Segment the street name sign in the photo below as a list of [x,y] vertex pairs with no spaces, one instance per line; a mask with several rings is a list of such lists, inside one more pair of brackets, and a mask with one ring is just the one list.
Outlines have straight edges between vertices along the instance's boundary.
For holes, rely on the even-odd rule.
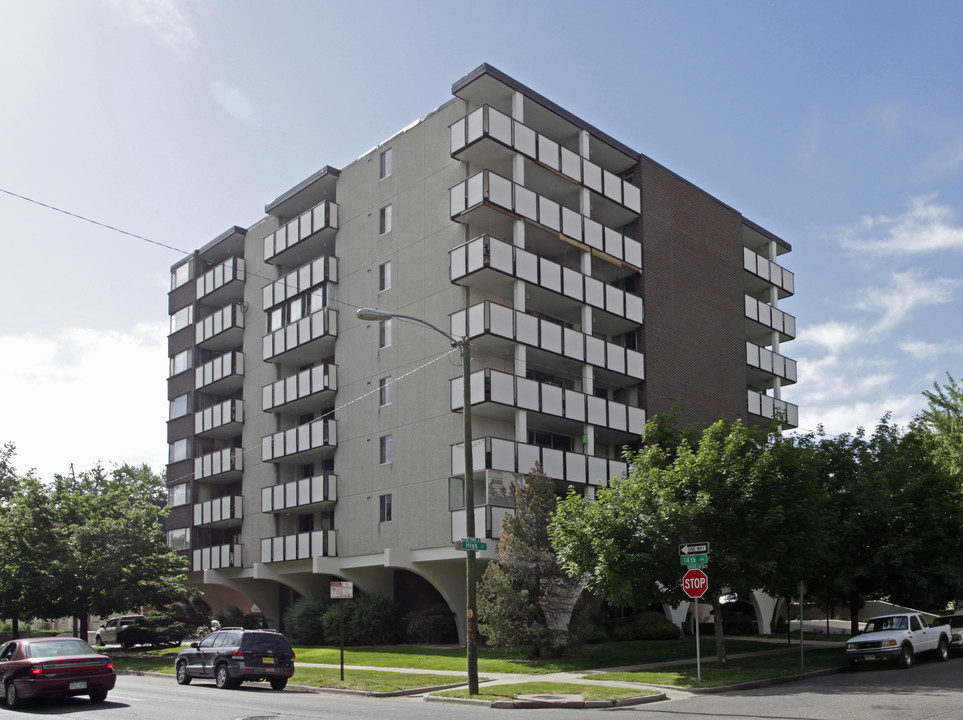
[[708,554],[709,550],[709,542],[699,542],[697,543],[690,543],[680,544],[679,549],[680,555],[699,554]]
[[458,542],[458,549],[469,551],[484,551],[488,549],[487,543],[479,538],[464,538]]
[[684,555],[680,556],[680,564],[689,567],[698,567],[702,565],[706,565],[708,562],[708,554],[698,554],[696,555]]
[[690,569],[684,574],[682,584],[684,592],[692,599],[697,599],[702,597],[708,589],[708,579],[705,573],[699,569]]

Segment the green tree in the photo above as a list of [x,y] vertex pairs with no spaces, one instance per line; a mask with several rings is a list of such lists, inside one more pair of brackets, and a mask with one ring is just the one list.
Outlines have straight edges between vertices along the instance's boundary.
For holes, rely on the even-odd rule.
[[[786,564],[806,549],[800,544],[821,537],[812,473],[791,472],[793,451],[789,446],[780,447],[780,454],[773,452],[772,439],[763,431],[725,420],[717,421],[693,441],[691,433],[677,434],[678,446],[662,444],[674,435],[665,431],[666,418],[652,419],[646,426],[641,449],[628,455],[630,475],[598,490],[595,501],[580,498],[573,492],[560,504],[551,530],[561,564],[572,575],[586,578],[588,586],[618,605],[642,607],[653,601],[680,602],[683,598],[677,544],[702,540],[710,543],[709,586],[706,599],[714,610],[717,653],[720,664],[725,664],[725,646],[719,598],[725,589],[745,594],[753,589],[776,587]],[[801,565],[793,574],[805,571]]]
[[933,382],[933,391],[923,391],[929,406],[923,411],[921,419],[924,428],[930,432],[936,457],[956,478],[958,483],[963,484],[963,389],[951,375],[947,373],[947,383],[942,386],[937,382]]
[[526,475],[524,485],[514,487],[515,512],[502,518],[497,560],[489,563],[481,579],[478,590],[479,629],[491,646],[512,648],[529,647],[536,657],[543,648],[557,648],[565,642],[565,627],[578,590],[578,583],[568,578],[557,562],[549,534],[550,521],[557,504],[553,481],[543,473],[540,464]]
[[146,467],[123,465],[109,473],[99,466],[73,477],[55,476],[50,492],[58,548],[51,569],[58,582],[50,600],[48,613],[74,616],[84,628],[90,615],[105,615],[146,605],[161,605],[186,598],[188,594],[184,581],[185,565],[182,556],[167,546],[163,525],[166,509],[160,505],[165,482]]

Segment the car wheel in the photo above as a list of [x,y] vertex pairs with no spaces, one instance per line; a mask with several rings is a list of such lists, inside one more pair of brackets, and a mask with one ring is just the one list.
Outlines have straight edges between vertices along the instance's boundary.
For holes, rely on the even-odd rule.
[[912,647],[906,643],[902,648],[897,660],[899,666],[904,669],[910,668],[913,664],[914,656]]
[[9,682],[6,686],[5,691],[6,704],[8,709],[16,709],[22,707],[24,702],[19,695],[15,685],[13,682]]
[[858,665],[859,665],[858,661],[854,658],[850,658],[848,659],[849,667],[854,670],[857,669]]
[[947,661],[949,658],[949,648],[947,640],[945,638],[941,638],[938,645],[937,652],[937,656],[939,661]]
[[288,680],[287,678],[274,678],[270,680],[270,684],[272,689],[278,691],[282,690],[286,687]]
[[185,685],[190,684],[192,678],[188,671],[187,663],[186,661],[182,661],[176,664],[176,680],[178,684]]
[[102,689],[89,693],[89,697],[92,702],[97,703],[103,702],[107,699],[108,691]]
[[239,683],[231,678],[226,664],[220,664],[215,671],[215,683],[218,688],[225,689],[236,687]]

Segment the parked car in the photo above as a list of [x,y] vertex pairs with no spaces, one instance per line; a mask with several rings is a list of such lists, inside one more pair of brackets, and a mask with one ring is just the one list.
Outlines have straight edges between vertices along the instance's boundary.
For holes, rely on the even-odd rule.
[[218,688],[230,688],[239,686],[243,681],[268,681],[274,690],[282,690],[294,672],[295,653],[284,635],[274,630],[250,630],[237,627],[219,629],[180,652],[175,659],[176,681],[183,685],[189,684],[193,678],[213,678]]
[[124,627],[144,620],[146,616],[138,614],[112,616],[95,632],[96,644],[101,646],[111,643],[118,643],[118,634]]
[[93,702],[103,702],[115,685],[116,678],[110,658],[95,651],[85,641],[71,637],[46,637],[9,640],[0,647],[0,680],[3,684],[4,695],[8,709],[20,708],[28,699],[40,696],[65,696],[88,695]]
[[846,644],[846,654],[851,666],[870,661],[896,660],[901,667],[908,668],[912,666],[916,653],[934,651],[938,660],[943,661],[948,660],[951,629],[949,623],[931,626],[920,613],[902,613],[877,617],[868,620],[862,633],[848,640]]

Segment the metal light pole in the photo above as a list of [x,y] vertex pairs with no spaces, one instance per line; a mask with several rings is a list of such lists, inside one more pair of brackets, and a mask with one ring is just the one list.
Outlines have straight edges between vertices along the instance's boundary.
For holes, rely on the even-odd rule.
[[[458,338],[422,319],[412,316],[385,311],[375,308],[360,308],[355,312],[359,319],[369,321],[383,321],[393,318],[404,319],[421,324],[441,334],[454,346],[458,347],[462,356],[463,385],[464,494],[466,517],[466,534],[470,539],[475,537],[474,495],[470,382],[471,363],[468,337]],[[466,648],[468,672],[469,694],[474,695],[479,693],[477,658],[477,638],[476,551],[467,549],[466,554]]]

